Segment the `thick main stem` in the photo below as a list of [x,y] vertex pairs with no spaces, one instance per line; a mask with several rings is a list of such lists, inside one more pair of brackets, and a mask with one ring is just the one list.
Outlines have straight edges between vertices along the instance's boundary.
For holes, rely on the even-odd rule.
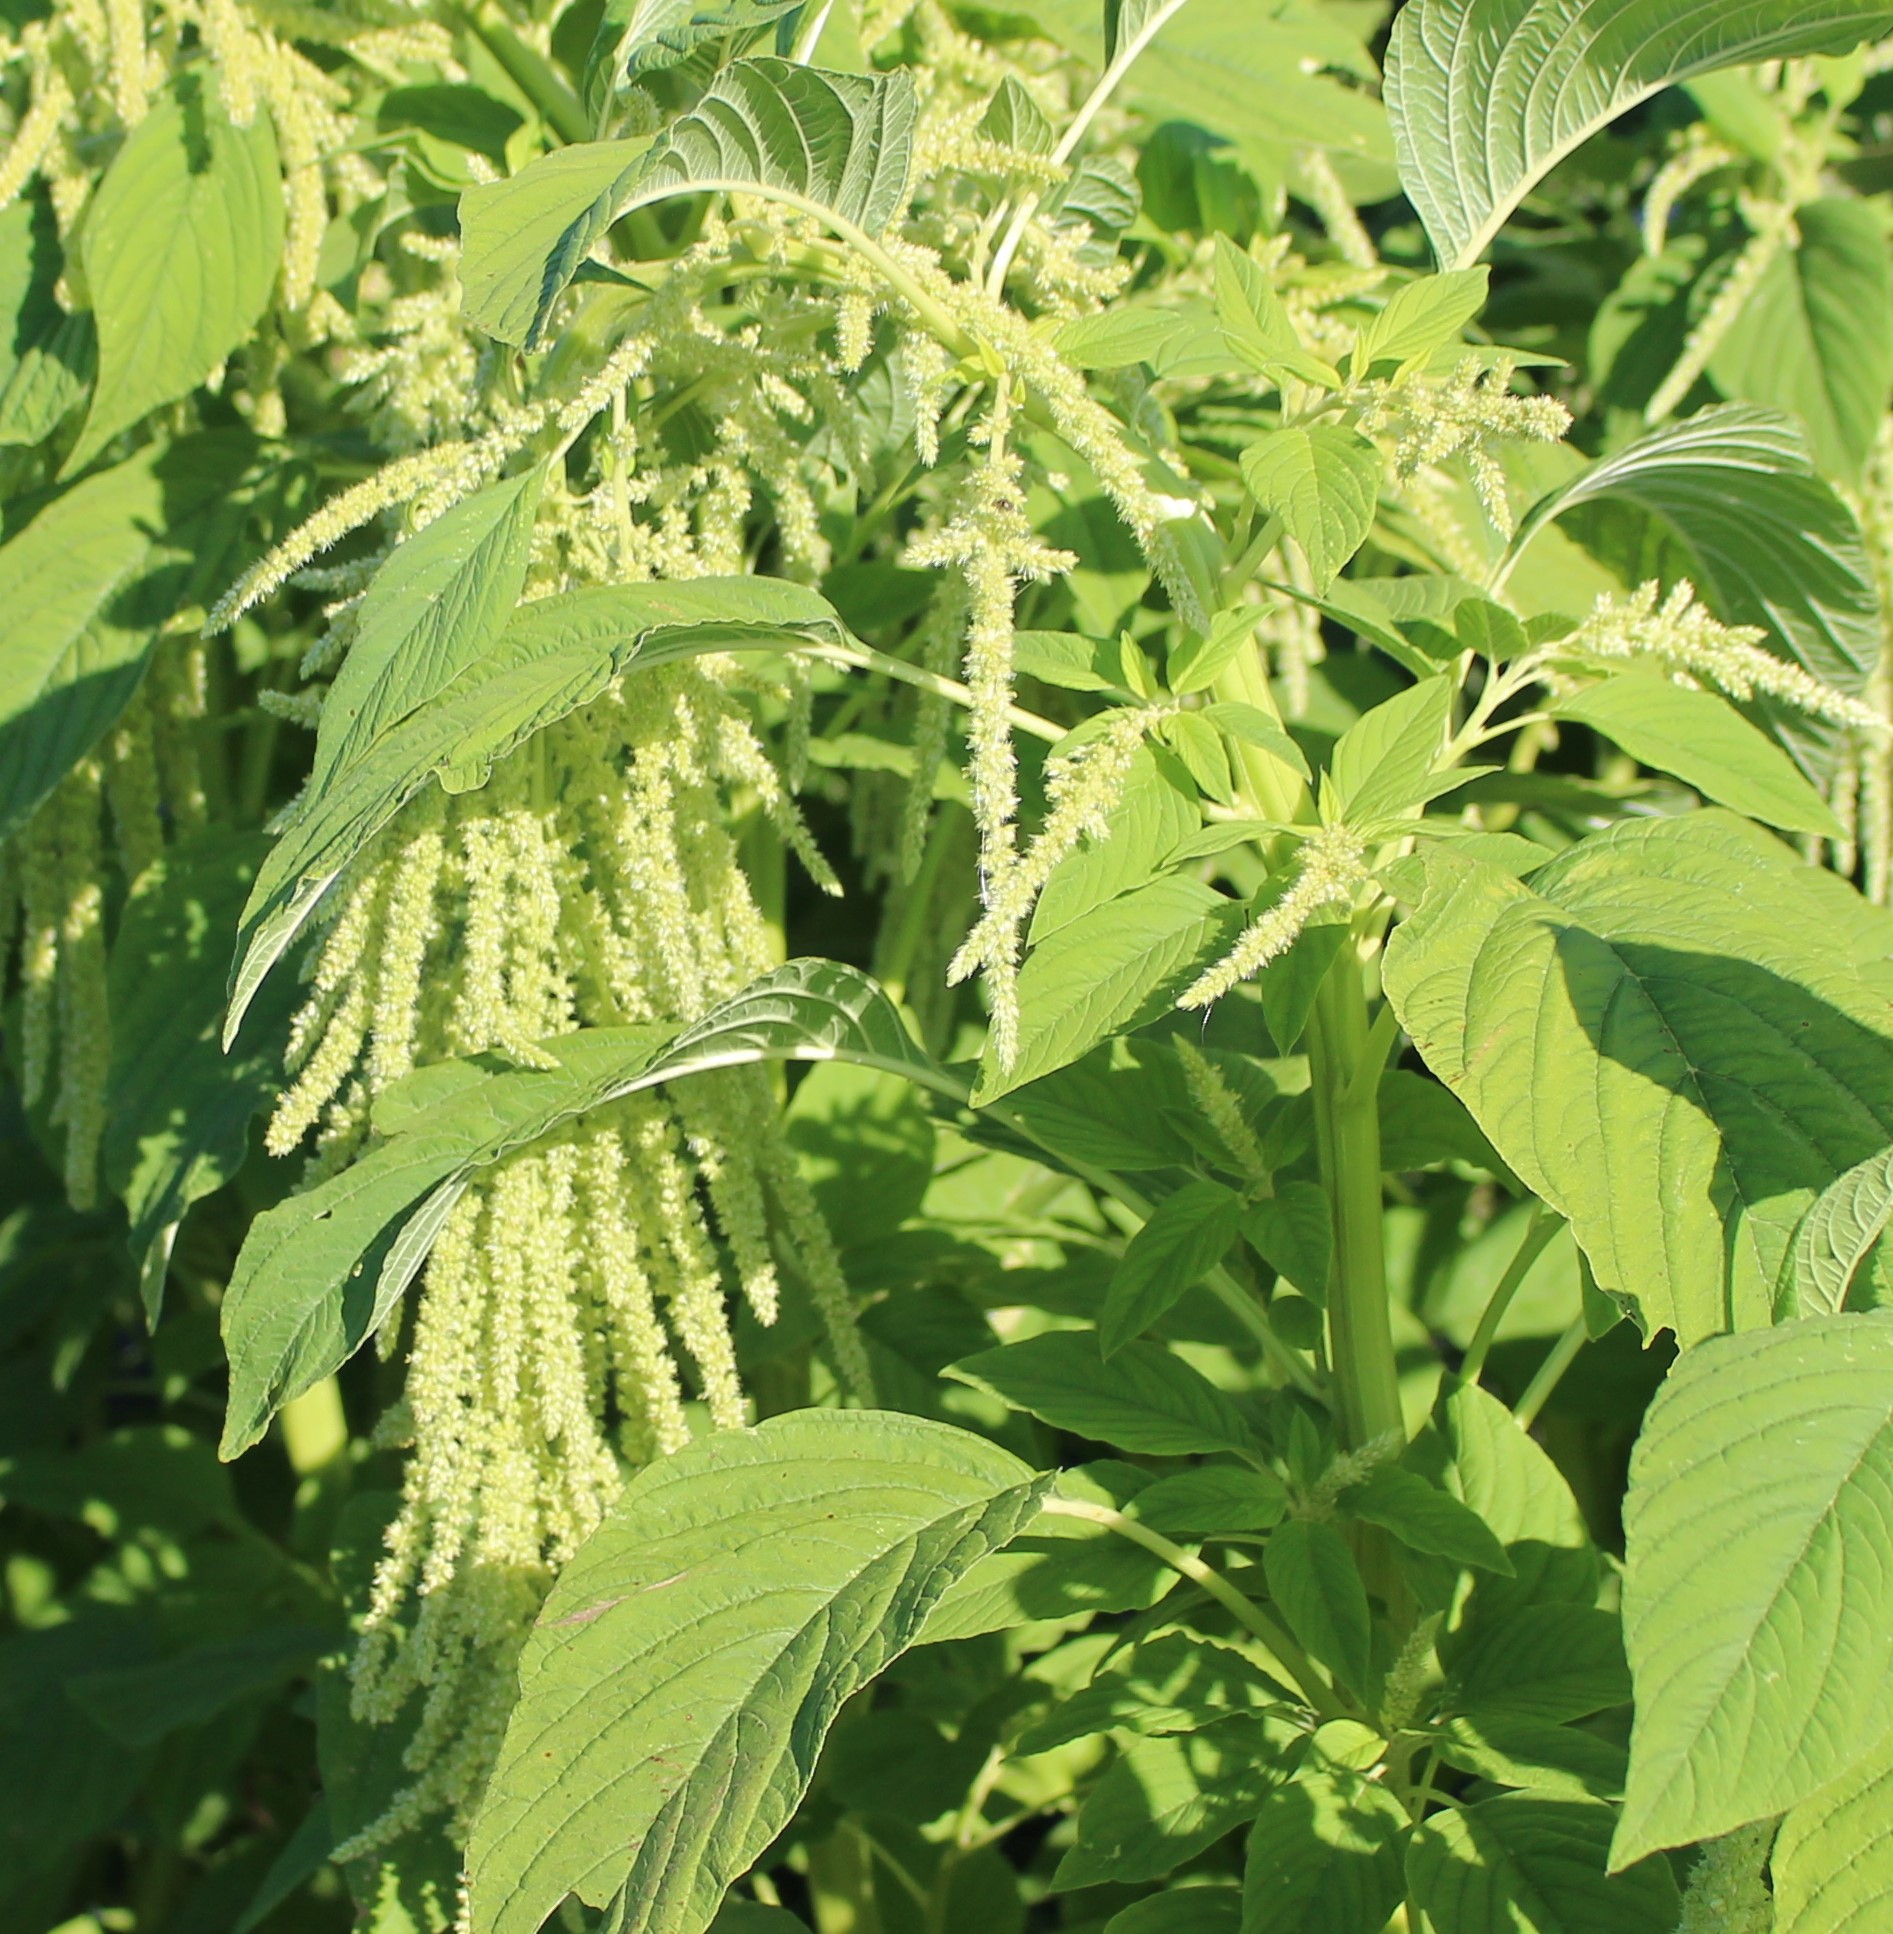
[[[1387,1434],[1404,1435],[1386,1284],[1376,1045],[1372,1041],[1361,964],[1350,948],[1337,959],[1322,986],[1307,1032],[1322,1178],[1332,1205],[1336,1259],[1328,1313],[1338,1422],[1345,1447],[1357,1448]],[[1301,778],[1266,751],[1246,745],[1239,748],[1241,806],[1259,817],[1284,823],[1313,818],[1312,802]],[[1260,652],[1253,646],[1238,656],[1217,682],[1217,696],[1248,703],[1280,719]]]
[[1339,1424],[1344,1447],[1357,1448],[1389,1435],[1405,1435],[1386,1281],[1378,1085],[1361,972],[1357,958],[1345,951],[1323,982],[1308,1034],[1318,1151],[1333,1213],[1335,1263],[1330,1289],[1329,1325]]

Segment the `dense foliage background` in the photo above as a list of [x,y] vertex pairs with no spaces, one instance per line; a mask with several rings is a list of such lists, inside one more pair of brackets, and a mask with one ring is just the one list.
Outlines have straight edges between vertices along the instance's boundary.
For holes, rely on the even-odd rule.
[[1701,11],[1673,1],[1158,0],[51,0],[0,2],[0,941],[8,967],[0,1112],[0,1923],[20,1934],[622,1929],[724,1934],[1476,1934],[1867,1933],[1893,1905],[1893,1338],[1880,1236],[1893,1210],[1893,702],[1882,600],[1893,595],[1893,10],[1822,0]]

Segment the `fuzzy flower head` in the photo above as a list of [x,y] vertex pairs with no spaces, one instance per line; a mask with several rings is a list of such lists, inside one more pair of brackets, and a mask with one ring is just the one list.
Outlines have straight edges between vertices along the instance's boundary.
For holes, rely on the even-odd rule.
[[1887,724],[1871,707],[1839,691],[1765,648],[1766,633],[1758,627],[1725,624],[1697,601],[1696,589],[1686,580],[1679,580],[1666,595],[1653,579],[1625,597],[1600,596],[1586,621],[1556,648],[1558,657],[1608,661],[1653,658],[1674,673],[1743,701],[1765,694],[1806,714],[1877,735],[1885,735]]
[[1294,879],[1279,899],[1248,926],[1230,953],[1200,976],[1177,1001],[1180,1008],[1193,1009],[1207,1006],[1287,951],[1319,912],[1350,907],[1356,892],[1367,878],[1365,847],[1360,837],[1345,825],[1320,828],[1304,842]]
[[1362,431],[1391,444],[1395,475],[1402,481],[1463,455],[1481,501],[1497,529],[1508,535],[1514,524],[1503,475],[1492,446],[1509,441],[1557,442],[1570,427],[1571,417],[1564,405],[1551,397],[1514,395],[1510,388],[1516,364],[1502,356],[1488,364],[1479,356],[1466,356],[1443,382],[1368,380],[1357,386]]

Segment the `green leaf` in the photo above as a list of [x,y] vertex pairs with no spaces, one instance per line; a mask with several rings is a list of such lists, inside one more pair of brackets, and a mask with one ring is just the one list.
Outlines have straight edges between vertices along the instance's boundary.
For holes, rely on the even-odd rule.
[[1312,571],[1316,590],[1324,593],[1365,540],[1373,525],[1383,465],[1379,450],[1357,431],[1339,425],[1318,423],[1307,428],[1289,426],[1267,433],[1242,452],[1242,473],[1247,486],[1264,509],[1281,520],[1285,531],[1299,543]]
[[1626,1750],[1609,1740],[1576,1728],[1502,1715],[1476,1719],[1458,1715],[1430,1736],[1445,1763],[1495,1784],[1570,1798],[1616,1800],[1622,1795],[1627,1762]]
[[1840,828],[1831,808],[1785,753],[1718,694],[1681,687],[1653,666],[1637,666],[1561,698],[1550,708],[1554,715],[1587,724],[1646,766],[1680,777],[1704,796],[1784,830],[1838,837]]
[[1348,1773],[1316,1769],[1278,1786],[1263,1799],[1246,1844],[1242,1934],[1333,1934],[1337,1930],[1382,1930],[1404,1892],[1401,1849],[1409,1826],[1404,1810],[1385,1786]]
[[1823,199],[1804,204],[1794,213],[1799,245],[1778,254],[1717,347],[1709,366],[1712,379],[1725,396],[1780,408],[1801,419],[1822,474],[1857,480],[1893,388],[1893,270],[1889,266],[1887,232],[1878,210],[1862,200]]
[[[926,1625],[922,1643],[931,1644],[1008,1630],[1037,1621],[1077,1621],[1105,1612],[1147,1611],[1176,1587],[1178,1575],[1160,1559],[1096,1520],[1043,1511],[1006,1548],[984,1559],[944,1595]],[[1058,1473],[1052,1496],[1122,1510],[1148,1487],[1146,1473],[1114,1460],[1099,1460]]]
[[1146,1331],[1219,1262],[1237,1236],[1242,1214],[1241,1198],[1218,1182],[1198,1180],[1187,1183],[1160,1202],[1126,1247],[1108,1286],[1098,1328],[1099,1347],[1106,1358]]
[[102,1152],[107,1183],[125,1200],[147,1317],[155,1325],[160,1312],[173,1236],[187,1208],[233,1176],[249,1149],[250,1124],[279,1094],[289,1021],[303,994],[286,976],[272,988],[235,1055],[224,1054],[218,1037],[223,1005],[218,968],[267,844],[260,836],[217,833],[172,847],[131,886],[110,958],[108,992],[113,1024],[113,1056],[107,1087],[107,1126]]
[[1365,1482],[1343,1493],[1343,1506],[1351,1516],[1386,1529],[1412,1550],[1448,1559],[1457,1564],[1511,1575],[1513,1568],[1497,1538],[1472,1509],[1412,1471],[1385,1464],[1374,1471]]
[[363,758],[374,742],[486,657],[508,621],[523,589],[543,473],[536,468],[517,478],[493,484],[458,503],[398,548],[376,574],[361,605],[355,637],[325,700],[303,812],[311,811],[327,789]]
[[472,188],[461,198],[463,307],[471,322],[500,340],[533,348],[543,345],[557,299],[613,223],[638,208],[679,194],[737,192],[759,195],[823,218],[846,238],[873,238],[887,225],[906,191],[916,104],[913,83],[905,73],[869,76],[832,73],[772,58],[754,58],[724,67],[693,110],[675,122],[654,142],[581,143],[533,162],[510,180]]
[[1448,1708],[1487,1724],[1522,1722],[1561,1724],[1624,1704],[1632,1691],[1617,1619],[1611,1614],[1583,1604],[1538,1604],[1482,1624],[1455,1665],[1444,1697]]
[[1236,1887],[1191,1875],[1169,1890],[1137,1902],[1113,1915],[1104,1925],[1104,1934],[1240,1934],[1240,1893]]
[[1234,940],[1242,909],[1199,880],[1171,874],[1129,891],[1061,927],[1030,951],[1019,977],[1020,1028],[1018,1058],[1011,1068],[1001,1068],[990,1048],[982,1065],[973,1105],[981,1107],[1020,1086],[1071,1064],[1104,1039],[1159,1019],[1205,964]]
[[1190,1539],[1269,1529],[1281,1521],[1286,1511],[1286,1491],[1278,1478],[1268,1471],[1210,1464],[1161,1479],[1138,1494],[1131,1515],[1171,1538]]
[[1183,1361],[1157,1345],[1133,1341],[1103,1359],[1094,1331],[1053,1331],[949,1365],[947,1375],[990,1392],[1056,1428],[1145,1455],[1170,1456],[1227,1451],[1253,1457],[1257,1450],[1254,1434],[1234,1402]]
[[1200,813],[1180,769],[1145,745],[1135,754],[1122,793],[1106,818],[1107,835],[1084,845],[1060,862],[1039,896],[1028,932],[1033,947],[1112,900],[1148,883],[1164,871],[1177,844],[1200,829]]
[[1796,1805],[1849,1773],[1893,1732],[1893,1428],[1893,1314],[1816,1317],[1777,1331],[1713,1340],[1682,1356],[1650,1410],[1634,1453],[1627,1501],[1624,1627],[1637,1696],[1629,1781],[1613,1861],[1711,1836]]
[[1477,260],[1519,204],[1552,167],[1613,118],[1673,82],[1766,59],[1845,51],[1893,28],[1893,10],[1855,0],[1758,0],[1715,19],[1680,9],[1670,0],[1411,0],[1395,21],[1387,57],[1386,93],[1404,189],[1421,216],[1443,266],[1462,269]]
[[397,724],[382,733],[338,780],[296,813],[270,853],[244,912],[232,974],[225,1041],[231,1041],[256,990],[302,929],[331,885],[405,803],[436,778],[451,792],[483,785],[492,763],[599,694],[614,676],[714,651],[791,649],[846,636],[832,610],[816,593],[782,580],[746,577],[591,587],[518,608],[494,644]]
[[1287,1719],[1236,1713],[1194,1731],[1141,1738],[1128,1743],[1085,1801],[1077,1820],[1077,1837],[1052,1876],[1053,1890],[1158,1879],[1254,1816],[1258,1805],[1291,1765],[1304,1737]]
[[1846,1171],[1816,1198],[1797,1230],[1778,1288],[1777,1305],[1790,1314],[1836,1313],[1843,1308],[1854,1279],[1893,1216],[1893,1153],[1893,1149],[1870,1157]]
[[9,618],[0,646],[0,839],[10,835],[113,724],[136,693],[160,629],[220,574],[246,505],[237,485],[255,450],[246,437],[220,433],[149,446],[124,463],[90,477],[55,496],[0,547],[0,606]]
[[1359,825],[1408,811],[1434,794],[1433,771],[1444,750],[1452,712],[1453,680],[1441,674],[1409,687],[1366,712],[1347,729],[1336,746],[1328,776],[1339,810],[1349,824]]
[[37,193],[18,200],[0,214],[0,445],[31,445],[46,439],[85,393],[94,360],[93,328],[89,314],[68,314],[55,293],[66,264],[50,199]]
[[1379,363],[1402,365],[1431,356],[1446,345],[1458,342],[1464,329],[1485,305],[1490,273],[1482,267],[1422,277],[1399,288],[1359,332],[1349,368],[1357,376],[1364,376]]
[[1299,1644],[1318,1662],[1328,1667],[1351,1691],[1364,1692],[1370,1677],[1370,1616],[1366,1592],[1356,1561],[1343,1536],[1330,1524],[1304,1519],[1288,1519],[1270,1535],[1263,1555],[1269,1594]]
[[1340,388],[1339,372],[1305,349],[1284,304],[1259,263],[1221,234],[1215,240],[1216,313],[1230,349],[1255,372],[1278,380],[1287,374],[1322,388]]
[[1770,1857],[1776,1934],[1869,1934],[1893,1913],[1893,1741],[1893,1737],[1846,1776],[1786,1812]]
[[1285,1690],[1233,1646],[1187,1631],[1172,1631],[1117,1653],[1080,1689],[1020,1735],[1014,1750],[1023,1757],[1043,1753],[1097,1733],[1123,1731],[1143,1736],[1194,1731],[1239,1712],[1260,1712],[1286,1703]]
[[1251,1204],[1243,1219],[1243,1234],[1278,1277],[1319,1305],[1326,1305],[1333,1250],[1333,1210],[1327,1193],[1319,1183],[1293,1179],[1280,1185],[1273,1196]]
[[1683,1341],[1773,1321],[1777,1282],[1794,1232],[1813,1199],[1842,1173],[1893,1142],[1893,1069],[1881,962],[1887,947],[1884,917],[1766,835],[1719,811],[1623,825],[1583,841],[1521,883],[1461,854],[1431,847],[1419,859],[1428,885],[1415,912],[1394,934],[1384,963],[1387,993],[1429,1067],[1461,1097],[1507,1164],[1572,1226],[1603,1291],[1636,1304],[1647,1328],[1672,1327]]
[[82,1675],[68,1681],[68,1695],[117,1741],[134,1748],[154,1744],[172,1732],[213,1719],[240,1701],[271,1690],[288,1678],[306,1673],[320,1655],[334,1647],[337,1634],[314,1627],[272,1624],[233,1637],[210,1640],[159,1660]]
[[[1325,14],[1291,0],[1191,0],[1163,22],[1156,38],[1136,59],[1125,84],[1130,96],[1163,119],[1183,119],[1226,139],[1263,175],[1279,179],[1282,144],[1308,145],[1379,158],[1392,152],[1385,114],[1371,96],[1339,79],[1372,80],[1374,63],[1358,35]],[[1099,67],[1105,63],[1109,13],[1101,17],[1095,0],[1032,0],[1029,11],[1052,35]]]
[[1615,1812],[1609,1805],[1516,1792],[1435,1813],[1421,1824],[1408,1847],[1406,1870],[1410,1898],[1426,1914],[1428,1926],[1458,1934],[1673,1934],[1681,1902],[1667,1863],[1653,1859],[1626,1873],[1607,1877],[1604,1864]]
[[[1725,622],[1760,626],[1774,634],[1794,660],[1843,691],[1859,692],[1880,648],[1879,600],[1859,527],[1848,508],[1818,474],[1804,435],[1791,418],[1743,404],[1710,409],[1631,443],[1537,501],[1521,522],[1509,555],[1516,559],[1540,527],[1584,505],[1628,504],[1658,526],[1686,554],[1691,578]],[[1632,581],[1655,574],[1634,557],[1625,563]]]
[[804,0],[606,0],[585,64],[582,87],[586,111],[596,120],[607,111],[612,96],[624,86],[683,62],[706,43],[754,33],[802,7]]
[[98,334],[98,377],[87,418],[62,473],[69,476],[87,466],[112,438],[156,408],[189,394],[248,338],[268,304],[281,258],[284,212],[275,138],[268,115],[258,112],[247,129],[231,125],[199,67],[181,74],[170,97],[156,101],[113,160],[87,213],[80,250]]
[[1028,1522],[1047,1483],[994,1444],[936,1422],[885,1413],[802,1411],[698,1442],[641,1471],[556,1583],[520,1661],[520,1696],[467,1848],[471,1926],[476,1934],[533,1934],[568,1895],[605,1909],[623,1934],[697,1934],[709,1925],[727,1889],[787,1823],[813,1775],[819,1745],[843,1702],[913,1644],[943,1591]]
[[955,1095],[960,1091],[915,1048],[885,994],[854,968],[803,959],[774,970],[694,1024],[670,1034],[651,1027],[579,1030],[545,1043],[557,1071],[490,1071],[471,1061],[436,1063],[388,1091],[377,1103],[375,1124],[386,1137],[343,1171],[255,1218],[224,1296],[221,1317],[232,1382],[221,1453],[232,1458],[259,1440],[276,1410],[346,1361],[380,1323],[423,1265],[439,1229],[472,1175],[572,1118],[620,1097],[702,1070],[767,1061],[843,1059],[904,1074]]

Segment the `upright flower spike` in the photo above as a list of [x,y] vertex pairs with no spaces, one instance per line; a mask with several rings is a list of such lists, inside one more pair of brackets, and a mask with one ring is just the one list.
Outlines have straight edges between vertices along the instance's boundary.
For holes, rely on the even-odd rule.
[[1666,594],[1654,579],[1622,598],[1601,594],[1584,623],[1557,646],[1553,655],[1606,660],[1648,658],[1741,700],[1764,694],[1805,713],[1864,733],[1885,736],[1887,723],[1871,705],[1828,686],[1801,667],[1764,648],[1766,633],[1757,627],[1725,625],[1697,601],[1694,586],[1679,579]]
[[1229,954],[1199,977],[1178,999],[1177,1005],[1185,1010],[1206,1007],[1286,951],[1316,914],[1328,909],[1351,907],[1356,893],[1366,880],[1365,847],[1359,836],[1344,826],[1328,826],[1315,832],[1303,842],[1292,882],[1278,900],[1246,928]]

